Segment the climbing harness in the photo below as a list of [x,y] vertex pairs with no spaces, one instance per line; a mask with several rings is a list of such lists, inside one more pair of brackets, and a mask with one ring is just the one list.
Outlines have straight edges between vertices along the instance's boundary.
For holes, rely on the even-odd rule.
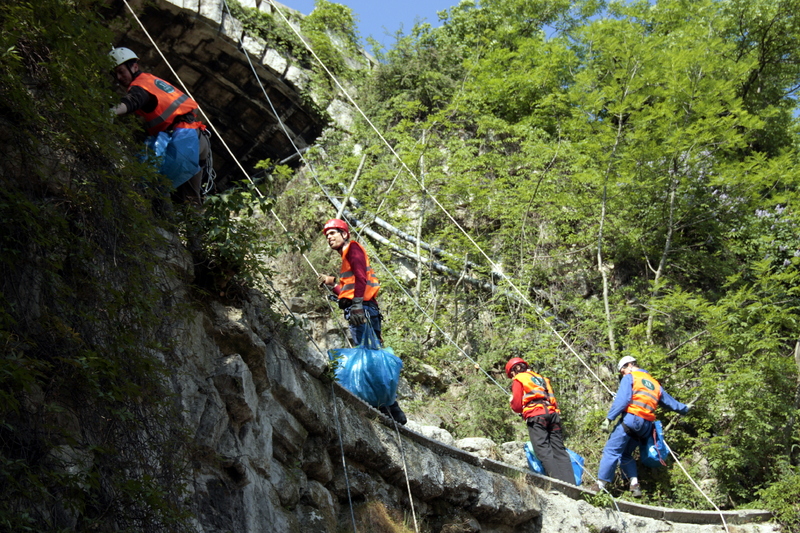
[[213,164],[213,152],[211,149],[211,133],[206,129],[201,129],[201,135],[205,135],[209,144],[208,156],[207,156],[203,170],[201,185],[201,198],[205,199],[207,195],[215,190],[216,173]]

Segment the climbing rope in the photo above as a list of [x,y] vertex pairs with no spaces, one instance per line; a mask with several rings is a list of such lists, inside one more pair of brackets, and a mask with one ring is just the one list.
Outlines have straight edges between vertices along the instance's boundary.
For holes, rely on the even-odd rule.
[[[481,247],[458,222],[453,216],[424,185],[415,174],[407,165],[344,87],[318,56],[295,27],[291,24],[275,2],[268,0],[273,8],[304,44],[306,48],[367,123],[402,167],[419,185],[422,191],[426,193],[432,200],[489,263],[495,272],[503,272],[500,268],[486,253]],[[542,321],[561,342],[585,367],[613,397],[613,393],[570,344],[506,275],[502,274],[502,279],[508,283],[526,305],[533,309]]]
[[727,523],[724,516],[722,512],[719,508],[706,494],[689,474],[675,454],[667,444],[670,454],[676,462],[680,468],[686,476],[691,482],[694,486],[705,498],[714,508],[720,516],[725,530],[728,533],[730,533],[728,527]]
[[419,533],[419,529],[417,523],[415,511],[414,502],[409,479],[403,444],[401,439],[397,422],[394,418],[390,416],[394,426],[396,437],[400,451],[401,457],[407,488],[414,526],[415,532]]
[[[353,532],[356,533],[356,524],[349,480],[342,436],[341,426],[336,399],[335,388],[332,380],[331,384],[332,402],[336,424],[337,434],[339,442],[347,495],[349,504],[351,517],[353,528]],[[317,343],[311,334],[304,328],[300,328],[305,334],[320,354],[324,357],[325,353]],[[292,313],[291,309],[278,290],[270,284],[269,285],[275,295],[281,302],[290,314]]]
[[[627,527],[627,526],[618,505],[617,501],[609,491],[605,487],[601,487],[600,490],[608,495],[611,499],[613,503],[615,510],[615,515],[619,521],[624,531]],[[589,472],[589,470],[584,468],[583,472],[588,474],[594,481],[599,488],[599,479]]]
[[349,480],[343,442],[341,424],[336,399],[334,382],[332,380],[331,385],[331,391],[334,414],[334,418],[336,422],[336,427],[339,445],[341,453],[341,457],[350,512],[353,528],[353,532],[356,533],[357,529]]

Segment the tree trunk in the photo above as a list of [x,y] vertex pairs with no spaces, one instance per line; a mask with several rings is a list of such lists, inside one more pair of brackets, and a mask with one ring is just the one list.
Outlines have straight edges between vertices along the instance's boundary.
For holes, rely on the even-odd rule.
[[659,294],[660,289],[659,285],[665,268],[667,258],[671,250],[671,242],[674,230],[675,197],[679,180],[675,176],[671,181],[669,199],[669,211],[667,231],[664,247],[661,256],[658,267],[655,272],[653,287],[651,292],[646,334],[647,343],[653,345],[652,333],[654,318],[656,311],[653,303],[655,299]]

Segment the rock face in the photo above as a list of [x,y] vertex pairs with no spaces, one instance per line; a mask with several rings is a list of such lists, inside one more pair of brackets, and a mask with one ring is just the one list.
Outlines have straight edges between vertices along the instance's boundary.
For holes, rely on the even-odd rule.
[[[198,532],[328,532],[353,530],[353,518],[377,502],[400,517],[414,516],[420,531],[521,532],[613,531],[642,532],[668,531],[694,533],[724,530],[718,525],[681,524],[679,516],[665,522],[665,510],[619,502],[623,508],[646,516],[595,508],[580,499],[583,489],[544,478],[492,459],[513,457],[523,443],[507,443],[498,447],[486,439],[464,439],[455,443],[447,431],[410,422],[408,427],[398,426],[327,378],[327,357],[303,331],[278,322],[268,299],[254,291],[247,302],[237,306],[214,301],[185,314],[172,333],[176,348],[167,358],[172,369],[171,386],[183,406],[185,424],[193,441],[191,497]],[[178,279],[191,278],[192,261],[174,238],[163,257],[168,257],[175,277],[169,285],[175,295],[186,295]],[[770,531],[769,526],[739,525],[736,532]],[[705,522],[719,522],[719,516],[710,516]]]

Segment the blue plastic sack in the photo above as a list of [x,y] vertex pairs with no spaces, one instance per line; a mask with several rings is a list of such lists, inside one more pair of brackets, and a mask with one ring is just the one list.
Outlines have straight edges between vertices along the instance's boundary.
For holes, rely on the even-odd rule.
[[[567,454],[569,455],[575,479],[575,485],[580,486],[582,482],[582,477],[585,461],[583,457],[566,447]],[[546,471],[543,465],[536,455],[532,445],[529,441],[525,443],[524,448],[530,470],[538,474],[547,475]]]
[[528,464],[531,471],[538,474],[543,475],[547,475],[543,465],[536,455],[533,449],[531,442],[525,442],[524,448]]
[[335,363],[334,372],[336,380],[351,392],[374,407],[389,406],[395,403],[399,377],[403,364],[390,347],[380,348],[380,342],[369,324],[362,337],[362,343],[354,348],[333,349],[328,351],[329,356]]
[[161,131],[157,136],[147,136],[145,144],[149,151],[147,155],[155,156],[159,172],[169,178],[176,188],[187,181],[200,171],[199,160],[199,150],[198,133],[197,129],[177,128],[170,133]]
[[582,477],[584,469],[585,459],[581,456],[568,448],[566,450],[569,454],[575,478],[575,485],[580,486],[582,482]]
[[664,439],[663,434],[662,425],[660,421],[655,421],[653,430],[646,443],[640,447],[640,459],[642,464],[651,468],[657,469],[667,466],[666,461],[669,454],[669,449]]

